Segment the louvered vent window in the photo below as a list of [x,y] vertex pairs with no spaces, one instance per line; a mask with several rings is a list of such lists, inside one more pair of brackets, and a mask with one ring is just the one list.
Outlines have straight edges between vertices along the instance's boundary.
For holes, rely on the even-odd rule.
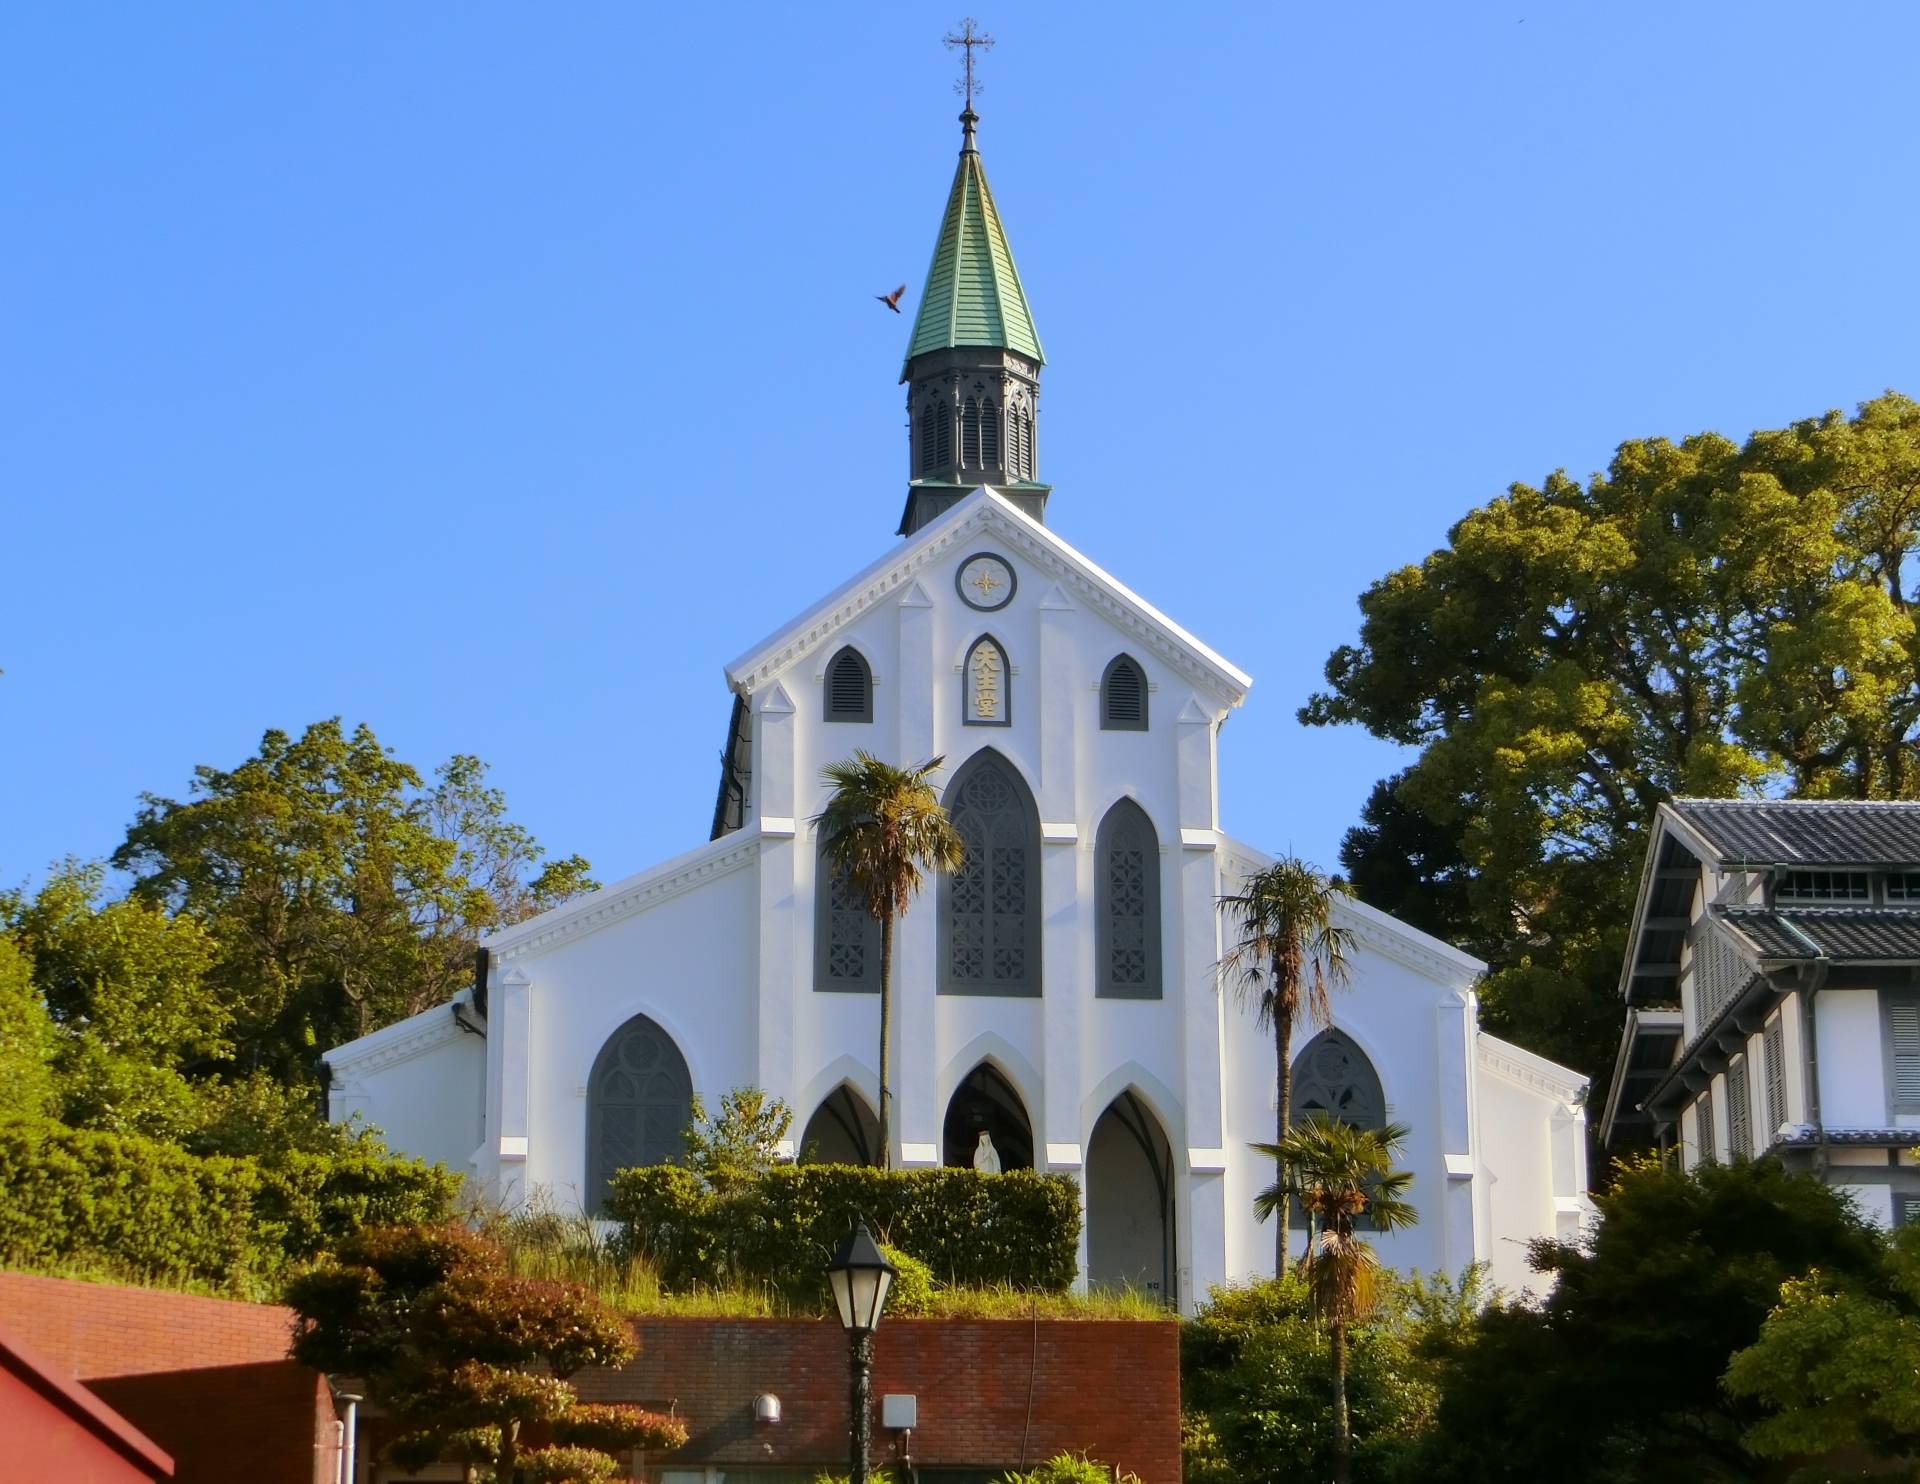
[[1101,687],[1102,705],[1101,726],[1103,730],[1147,730],[1147,687],[1142,669],[1129,657],[1122,654],[1109,663]]
[[1920,1218],[1920,1194],[1894,1192],[1894,1223],[1896,1227],[1904,1226]]
[[935,435],[936,465],[947,466],[952,462],[952,416],[950,407],[943,406],[937,410],[935,420]]
[[1710,1089],[1702,1092],[1695,1104],[1696,1144],[1699,1159],[1704,1162],[1717,1160],[1714,1124],[1713,1100]]
[[872,721],[872,684],[871,673],[865,660],[857,650],[849,647],[841,650],[830,663],[826,677],[826,700],[825,719],[829,722],[851,722],[864,723]]
[[1727,1073],[1727,1086],[1729,1125],[1729,1154],[1735,1158],[1752,1155],[1751,1132],[1751,1095],[1748,1058],[1742,1056],[1730,1066]]
[[1035,449],[1035,426],[1033,418],[1029,412],[1021,417],[1021,428],[1024,477],[1030,480],[1037,478],[1037,459]]
[[962,462],[964,466],[978,468],[981,463],[981,421],[979,403],[972,397],[968,397],[964,404],[962,414]]
[[936,406],[929,404],[922,412],[920,422],[920,472],[924,474],[931,473],[937,465],[936,452],[936,425],[938,418]]
[[1775,895],[1778,901],[1810,902],[1865,901],[1870,900],[1869,875],[1859,872],[1792,871],[1782,873],[1776,882]]
[[982,402],[981,427],[981,463],[983,467],[997,467],[1000,462],[1000,444],[998,414],[993,398],[989,397]]
[[1894,1102],[1903,1111],[1920,1110],[1920,1003],[1906,1002],[1888,1005],[1888,1013],[1893,1055]]
[[1788,1120],[1784,1036],[1784,1022],[1780,1016],[1776,1016],[1765,1026],[1764,1037],[1767,1115],[1766,1143],[1770,1144]]
[[1025,462],[1024,444],[1022,436],[1022,415],[1019,403],[1009,404],[1006,413],[1007,469],[1014,478],[1023,479],[1027,477]]

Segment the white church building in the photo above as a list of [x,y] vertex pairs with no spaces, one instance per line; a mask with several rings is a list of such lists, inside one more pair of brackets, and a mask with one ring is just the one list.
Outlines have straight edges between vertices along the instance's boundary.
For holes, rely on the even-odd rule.
[[[391,1147],[446,1164],[509,1204],[533,1194],[596,1212],[612,1171],[674,1156],[691,1098],[756,1085],[795,1110],[796,1158],[877,1163],[878,929],[822,868],[812,819],[826,803],[820,769],[863,749],[901,765],[943,756],[942,797],[967,846],[963,866],[933,883],[902,919],[895,944],[892,1163],[902,1169],[968,1164],[986,1131],[1006,1166],[1067,1174],[1084,1190],[1083,1281],[1148,1286],[1189,1312],[1210,1285],[1273,1272],[1274,1236],[1252,1213],[1274,1169],[1248,1145],[1273,1138],[1277,1081],[1272,1040],[1215,970],[1231,934],[1218,902],[1269,857],[1222,830],[1216,739],[1250,677],[1046,528],[1036,454],[1041,345],[981,165],[969,108],[958,167],[906,357],[911,475],[898,541],[862,571],[726,666],[733,704],[712,838],[694,849],[486,939],[472,991],[329,1053],[331,1113],[377,1125]],[[1365,905],[1346,903],[1338,918],[1354,935],[1350,987],[1334,994],[1332,1026],[1295,1029],[1294,1109],[1325,1107],[1361,1123],[1405,1122],[1418,1225],[1374,1240],[1393,1266],[1452,1272],[1481,1261],[1509,1288],[1536,1281],[1524,1262],[1530,1238],[1572,1235],[1587,1211],[1585,1079],[1481,1030],[1475,988],[1482,963]]]

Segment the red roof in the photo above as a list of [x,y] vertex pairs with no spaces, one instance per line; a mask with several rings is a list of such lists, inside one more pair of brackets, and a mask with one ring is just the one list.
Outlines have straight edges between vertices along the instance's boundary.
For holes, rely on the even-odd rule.
[[79,1383],[65,1376],[48,1360],[0,1325],[0,1365],[139,1469],[156,1479],[174,1475],[174,1460],[136,1428]]

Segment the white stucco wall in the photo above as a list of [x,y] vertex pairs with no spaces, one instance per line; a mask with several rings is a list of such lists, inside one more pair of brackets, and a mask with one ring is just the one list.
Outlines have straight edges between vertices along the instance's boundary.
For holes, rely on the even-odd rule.
[[460,1028],[451,1005],[439,1005],[335,1051],[327,1059],[333,1075],[327,1104],[332,1121],[344,1123],[356,1117],[379,1130],[388,1148],[440,1164],[463,1176],[483,1136],[486,1043],[480,1036]]
[[1821,1117],[1829,1129],[1888,1127],[1890,1121],[1882,1053],[1879,994],[1871,989],[1823,990],[1814,997]]

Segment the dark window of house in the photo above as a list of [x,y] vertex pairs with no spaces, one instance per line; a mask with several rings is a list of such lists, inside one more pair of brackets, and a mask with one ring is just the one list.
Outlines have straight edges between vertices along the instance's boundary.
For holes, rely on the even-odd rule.
[[1096,834],[1097,960],[1096,994],[1100,997],[1154,999],[1162,997],[1159,884],[1160,865],[1158,836],[1149,817],[1134,801],[1123,798],[1109,811]]
[[1868,874],[1859,872],[1815,871],[1791,871],[1782,873],[1777,880],[1775,890],[1776,900],[1806,902],[1849,901],[1866,901],[1870,898]]
[[1763,1040],[1766,1065],[1766,1092],[1768,1125],[1765,1142],[1770,1144],[1788,1118],[1784,1037],[1784,1023],[1781,1016],[1775,1015],[1765,1026]]
[[1893,1001],[1886,1006],[1892,1065],[1893,1098],[1896,1107],[1903,1111],[1920,1111],[1920,1001]]
[[817,865],[815,928],[815,988],[816,992],[879,993],[880,925],[868,910],[863,895],[851,886],[844,872],[835,873],[822,855]]
[[619,1170],[665,1163],[680,1158],[684,1151],[684,1134],[691,1116],[691,1081],[685,1060],[670,1036],[646,1015],[639,1015],[626,1022],[607,1042],[597,1057],[589,1082],[588,1185],[590,1214],[599,1214],[611,1179]]
[[1735,1158],[1749,1156],[1753,1153],[1751,1137],[1751,1094],[1748,1057],[1742,1056],[1733,1061],[1726,1073],[1729,1122],[1729,1154]]
[[1909,1224],[1920,1217],[1920,1193],[1894,1192],[1894,1222],[1897,1227]]
[[975,755],[950,785],[945,806],[965,848],[961,866],[941,877],[942,905],[942,993],[1037,997],[1041,990],[1039,844],[1037,814],[1023,782],[1005,760],[989,749]]
[[1137,662],[1124,654],[1111,660],[1101,682],[1101,729],[1106,730],[1148,730],[1148,691],[1144,672]]
[[1717,1161],[1717,1156],[1712,1095],[1709,1089],[1702,1092],[1695,1104],[1696,1134],[1696,1146],[1699,1160],[1706,1162]]
[[1889,874],[1886,880],[1886,895],[1889,902],[1920,903],[1920,872],[1900,872]]
[[872,675],[864,657],[855,648],[847,647],[839,651],[828,665],[826,675],[825,720],[829,722],[847,722],[870,723],[872,719]]

